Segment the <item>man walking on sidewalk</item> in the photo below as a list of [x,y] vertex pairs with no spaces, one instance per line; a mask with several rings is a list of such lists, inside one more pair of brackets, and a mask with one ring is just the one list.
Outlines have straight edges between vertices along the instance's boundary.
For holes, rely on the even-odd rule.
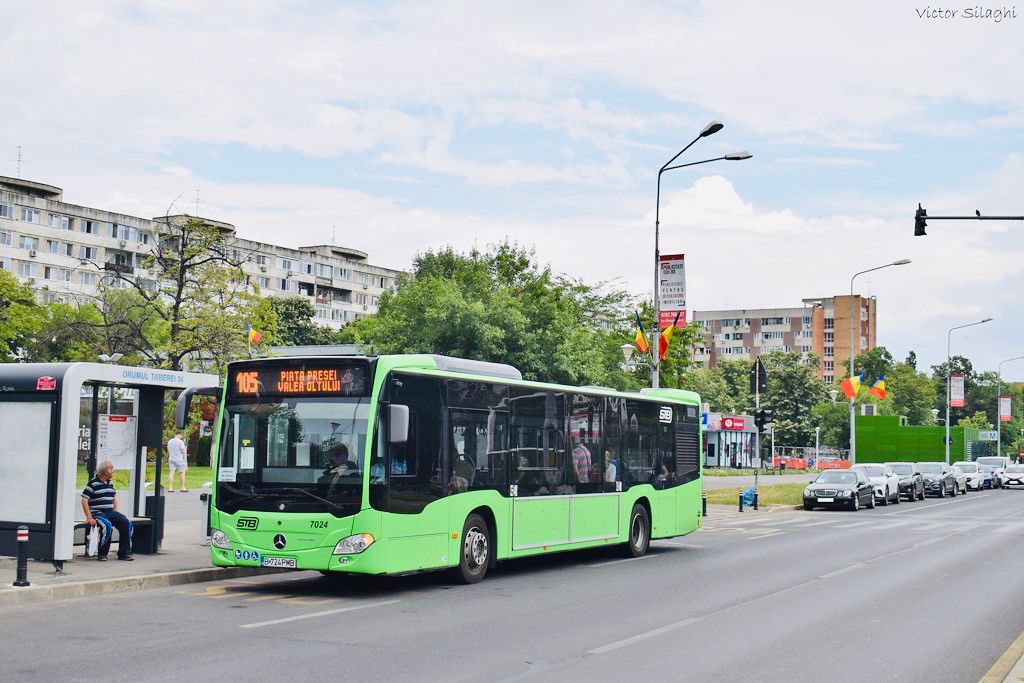
[[91,527],[95,527],[92,532],[100,532],[97,559],[105,562],[111,544],[113,528],[117,528],[119,535],[118,560],[133,561],[132,542],[133,528],[131,520],[118,511],[116,495],[111,479],[115,468],[110,460],[104,460],[99,463],[95,476],[90,479],[82,493],[82,505],[87,521]]
[[169,458],[168,492],[173,492],[174,488],[173,485],[174,475],[176,471],[180,474],[180,491],[187,492],[186,483],[187,459],[186,446],[183,440],[183,435],[180,431],[175,433],[174,437],[168,441],[167,446]]

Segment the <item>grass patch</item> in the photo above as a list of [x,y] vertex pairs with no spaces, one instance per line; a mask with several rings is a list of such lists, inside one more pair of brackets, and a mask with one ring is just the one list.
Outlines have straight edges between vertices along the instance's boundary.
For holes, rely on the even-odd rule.
[[[803,482],[793,482],[773,485],[759,488],[758,495],[759,505],[798,505],[803,503],[802,493],[807,484]],[[706,490],[707,502],[711,504],[737,505],[739,494],[744,487]]]
[[[190,489],[199,489],[203,483],[213,481],[213,467],[206,467],[190,466],[186,473],[186,487]],[[128,471],[115,471],[113,480],[116,490],[124,490],[128,489],[129,475]],[[77,472],[77,489],[80,490],[84,488],[87,482],[87,474],[85,465],[79,464]],[[146,480],[153,481],[155,476],[155,467],[150,463],[147,467]],[[165,487],[169,471],[166,463],[163,463],[161,476]],[[176,474],[174,483],[176,491],[181,482]]]
[[[704,476],[728,477],[739,476],[753,476],[755,470],[751,469],[719,468],[705,468],[703,471]],[[766,471],[762,470],[759,476],[770,476],[782,474],[802,474],[810,472],[817,475],[817,470],[797,469],[787,469],[784,471],[772,469]]]

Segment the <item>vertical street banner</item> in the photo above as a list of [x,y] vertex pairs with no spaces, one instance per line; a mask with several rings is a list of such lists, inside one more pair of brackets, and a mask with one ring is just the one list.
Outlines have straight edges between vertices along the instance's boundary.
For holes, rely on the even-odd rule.
[[1007,396],[1000,396],[999,401],[999,422],[1009,422],[1012,420],[1011,397]]
[[659,331],[670,327],[676,319],[676,315],[681,312],[677,327],[686,327],[686,291],[684,254],[659,255],[659,284],[660,300]]
[[965,406],[964,379],[964,375],[950,375],[950,408],[961,408]]

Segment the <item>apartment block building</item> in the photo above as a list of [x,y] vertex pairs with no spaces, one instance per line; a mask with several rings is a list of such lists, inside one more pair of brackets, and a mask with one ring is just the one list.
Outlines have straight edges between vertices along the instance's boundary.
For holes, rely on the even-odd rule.
[[[126,276],[144,285],[157,286],[145,268],[145,257],[156,248],[156,219],[148,219],[64,202],[61,188],[37,182],[0,176],[0,266],[31,285],[42,301],[82,301],[97,296],[100,285],[129,286],[120,279]],[[293,248],[238,237],[233,224],[203,218],[225,234],[232,259],[243,262],[242,268],[263,296],[305,296],[314,306],[318,323],[337,329],[354,320],[376,312],[382,292],[394,286],[399,271],[371,264],[365,251],[334,245],[317,245]],[[186,220],[188,216],[171,216],[171,220]]]
[[859,354],[876,347],[876,300],[858,295],[839,295],[831,297],[806,298],[801,307],[694,311],[693,322],[703,328],[706,342],[695,350],[694,361],[712,368],[720,358],[753,360],[763,353],[775,351],[796,352],[806,358],[812,353],[816,354],[819,364],[818,373],[826,382],[831,383],[845,376],[844,367],[849,362],[851,327],[853,332],[855,353]]

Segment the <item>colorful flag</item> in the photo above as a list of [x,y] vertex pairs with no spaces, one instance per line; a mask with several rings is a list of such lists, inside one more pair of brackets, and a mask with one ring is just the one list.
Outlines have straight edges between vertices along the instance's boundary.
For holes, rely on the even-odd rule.
[[636,313],[635,316],[637,328],[635,339],[635,344],[637,348],[641,353],[645,354],[649,352],[650,348],[646,337],[646,333],[638,313]]
[[247,334],[249,343],[258,344],[262,341],[262,334],[254,329],[251,324],[247,324]]
[[673,324],[665,329],[662,333],[659,340],[659,355],[661,360],[663,361],[667,360],[667,355],[671,338],[682,313],[681,309],[677,313]]
[[878,379],[869,389],[869,393],[876,396],[882,400],[885,400],[886,396],[886,390],[885,386],[884,375],[881,375]]
[[844,380],[840,385],[847,399],[853,399],[859,391],[864,374],[863,373],[854,377],[850,377]]

